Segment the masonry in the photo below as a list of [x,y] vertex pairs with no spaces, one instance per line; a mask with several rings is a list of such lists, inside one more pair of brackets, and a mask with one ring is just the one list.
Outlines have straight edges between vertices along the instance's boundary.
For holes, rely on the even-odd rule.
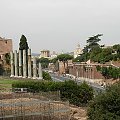
[[0,60],[4,60],[4,56],[6,53],[10,53],[12,50],[12,39],[8,39],[0,37]]

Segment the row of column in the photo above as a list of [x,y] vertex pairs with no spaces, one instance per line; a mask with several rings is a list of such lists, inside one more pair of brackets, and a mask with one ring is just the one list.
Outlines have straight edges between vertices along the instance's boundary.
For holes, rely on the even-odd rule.
[[11,57],[11,77],[18,77],[29,78],[38,79],[42,79],[42,72],[41,63],[39,63],[38,72],[38,77],[37,74],[37,66],[36,59],[34,56],[33,61],[33,71],[32,69],[31,54],[31,48],[30,50],[29,48],[27,53],[29,54],[26,54],[26,50],[19,50],[18,54],[16,49],[13,54],[13,52],[10,53]]

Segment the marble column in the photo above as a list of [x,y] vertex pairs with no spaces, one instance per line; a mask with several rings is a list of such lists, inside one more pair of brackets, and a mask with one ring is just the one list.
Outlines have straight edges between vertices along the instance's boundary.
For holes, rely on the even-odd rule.
[[14,55],[15,68],[15,77],[18,77],[18,59],[17,50],[15,50]]
[[26,78],[27,76],[27,70],[26,57],[26,50],[23,50],[23,78]]
[[33,61],[33,79],[36,79],[37,77],[37,69],[36,62],[36,58],[34,56]]
[[31,78],[32,77],[31,68],[31,49],[28,49],[28,78]]
[[22,52],[23,51],[19,50],[19,77],[22,77]]
[[14,57],[13,52],[14,51],[10,52],[11,64],[11,76],[9,77],[14,77]]
[[39,71],[38,69],[39,74],[39,78],[37,78],[42,80],[43,79],[42,75],[42,71],[41,64],[39,61]]

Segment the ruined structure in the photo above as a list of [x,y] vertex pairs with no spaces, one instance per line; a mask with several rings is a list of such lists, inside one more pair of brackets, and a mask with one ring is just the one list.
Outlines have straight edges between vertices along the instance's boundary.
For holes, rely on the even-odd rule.
[[[34,57],[32,62],[31,60],[31,48],[30,50],[29,48],[27,53],[26,50],[19,50],[18,53],[16,49],[13,54],[13,52],[10,52],[11,60],[11,77],[18,77],[29,78],[38,79],[42,79],[42,72],[41,63],[39,63],[39,68],[37,68],[36,58]],[[28,57],[28,61],[27,59]],[[32,68],[33,65],[33,69]],[[33,74],[32,72],[33,71]]]
[[60,100],[59,91],[53,91],[55,92],[50,92],[44,93],[46,92],[34,93],[35,94],[31,93],[10,93],[12,92],[8,93],[8,92],[4,94],[4,92],[1,92],[0,95],[0,120],[70,120],[70,110],[69,103],[68,101],[64,101],[64,102]]
[[12,50],[12,39],[8,39],[2,38],[0,36],[0,60],[4,60],[4,56],[6,53],[10,53]]

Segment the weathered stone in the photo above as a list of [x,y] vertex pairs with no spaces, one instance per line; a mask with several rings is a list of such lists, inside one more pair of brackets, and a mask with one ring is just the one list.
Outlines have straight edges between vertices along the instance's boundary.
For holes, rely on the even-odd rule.
[[28,49],[28,78],[31,78],[32,77],[31,68],[31,49]]
[[18,77],[18,59],[17,50],[15,50],[14,55],[15,68],[15,77]]
[[19,50],[19,77],[22,77],[22,52],[23,51]]
[[37,77],[37,69],[36,62],[36,58],[34,56],[33,61],[33,79],[36,79]]
[[11,64],[11,76],[9,77],[14,77],[14,57],[13,52],[10,52]]
[[23,50],[23,78],[26,78],[27,76],[27,70],[26,57],[26,50]]
[[39,71],[38,75],[39,73],[39,78],[37,78],[42,80],[43,79],[42,74],[41,62],[40,64],[39,62],[39,68],[38,73]]

